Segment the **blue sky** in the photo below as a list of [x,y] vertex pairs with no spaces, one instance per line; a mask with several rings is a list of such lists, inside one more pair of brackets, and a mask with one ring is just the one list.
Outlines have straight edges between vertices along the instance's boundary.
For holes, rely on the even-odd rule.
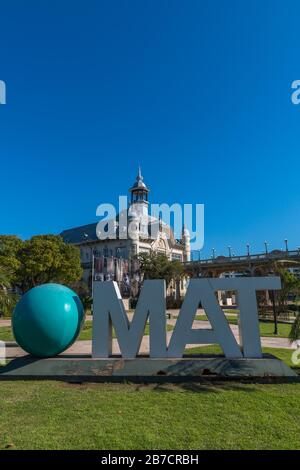
[[0,106],[1,206],[0,233],[17,234],[24,238],[39,233],[57,233],[66,228],[95,221],[96,206],[103,202],[116,203],[119,194],[125,194],[134,180],[139,162],[150,190],[151,202],[205,203],[205,245],[202,256],[210,256],[213,246],[218,254],[227,253],[227,244],[231,245],[235,254],[246,252],[245,245],[248,241],[253,252],[263,250],[263,242],[267,240],[271,249],[284,247],[283,238],[288,238],[291,249],[299,246],[300,107],[291,104],[291,82],[300,78],[299,40],[299,1],[258,0],[246,1],[168,1],[164,0],[122,1],[12,0],[1,4],[0,54],[0,79],[7,83],[7,104]]

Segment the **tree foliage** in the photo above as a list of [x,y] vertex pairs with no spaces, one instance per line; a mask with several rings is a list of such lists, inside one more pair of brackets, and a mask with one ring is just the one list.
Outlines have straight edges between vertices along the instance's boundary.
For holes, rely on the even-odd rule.
[[295,320],[290,331],[289,339],[292,341],[290,342],[298,340],[300,337],[300,316],[299,312],[296,316]]
[[139,261],[141,271],[144,275],[144,279],[165,279],[167,286],[168,286],[172,280],[177,280],[181,278],[184,274],[184,268],[182,263],[178,260],[169,260],[165,254],[154,252],[148,253],[140,253],[137,257]]
[[16,280],[17,273],[20,268],[20,264],[19,255],[21,249],[23,245],[23,241],[16,236],[6,235],[0,235],[0,265],[3,272],[8,282],[12,283]]
[[279,276],[280,276],[281,280],[281,290],[277,291],[276,294],[279,310],[279,312],[284,312],[287,308],[287,302],[290,294],[295,295],[293,296],[298,296],[300,292],[300,281],[293,273],[286,269],[281,266],[277,263],[274,269],[274,273]]
[[18,253],[20,264],[17,275],[17,281],[21,287],[22,292],[40,284],[52,282],[70,284],[80,279],[82,275],[82,271],[80,259],[80,253],[78,248],[72,245],[66,244],[60,236],[52,235],[39,235],[31,238],[23,243],[22,247]]
[[25,242],[16,236],[4,235],[0,235],[0,310],[7,314],[11,313],[13,307],[18,297],[16,292],[24,292],[31,288],[40,284],[51,282],[56,282],[64,284],[70,284],[80,280],[82,276],[82,271],[80,259],[80,253],[78,248],[65,243],[60,236],[52,235],[43,235],[35,236]]
[[[280,276],[281,280],[281,290],[273,292],[274,300],[278,306],[278,310],[279,314],[287,310],[288,305],[288,301],[290,294],[294,295],[296,298],[299,297],[300,291],[300,281],[293,273],[286,269],[278,262],[274,264],[274,274]],[[298,313],[292,326],[289,337],[291,341],[297,340],[300,336],[300,317],[299,313]]]

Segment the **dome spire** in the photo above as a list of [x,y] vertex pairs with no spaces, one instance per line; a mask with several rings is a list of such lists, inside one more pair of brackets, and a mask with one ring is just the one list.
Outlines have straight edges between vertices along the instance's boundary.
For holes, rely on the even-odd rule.
[[149,190],[143,180],[144,180],[141,170],[141,166],[139,164],[138,168],[138,172],[136,178],[136,180],[132,187],[129,189],[130,193],[140,191],[138,192],[148,193],[149,191]]
[[141,166],[139,164],[135,183],[133,185],[129,190],[131,194],[131,204],[134,203],[148,205],[148,196],[149,190],[143,180],[145,178],[143,178],[141,170]]
[[139,163],[138,170],[137,180],[143,180],[143,177],[141,171],[141,167]]

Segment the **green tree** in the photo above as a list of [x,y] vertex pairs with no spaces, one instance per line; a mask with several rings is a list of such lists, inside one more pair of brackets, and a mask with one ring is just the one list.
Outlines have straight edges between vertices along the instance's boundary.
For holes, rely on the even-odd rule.
[[181,278],[184,274],[184,268],[182,263],[178,260],[169,260],[165,254],[157,253],[152,251],[149,253],[140,253],[137,257],[139,261],[141,271],[144,275],[144,279],[164,279],[168,287],[172,280],[177,280]]
[[287,304],[288,298],[290,294],[298,295],[300,290],[300,282],[298,278],[292,273],[286,269],[279,266],[277,266],[276,270],[276,274],[281,277],[281,290],[277,294],[278,303],[280,312],[283,312],[287,310]]
[[7,279],[10,283],[14,284],[19,267],[20,269],[19,253],[24,243],[21,239],[16,236],[6,235],[0,235],[0,265]]
[[291,329],[290,332],[289,339],[290,337],[291,342],[294,341],[298,340],[300,337],[300,316],[299,311],[296,315],[296,317]]
[[[300,283],[299,279],[279,262],[275,262],[273,267],[273,271],[275,275],[280,276],[281,280],[281,290],[277,291],[271,291],[271,298],[273,306],[274,328],[274,334],[278,334],[278,315],[286,311],[288,306],[288,299],[291,294],[298,296],[300,291]],[[296,316],[296,320],[291,330],[290,335],[291,339],[295,339],[294,337],[297,333],[297,329],[299,328],[298,334],[300,331],[300,323],[298,327],[297,325],[298,321]],[[285,265],[288,261],[283,261]]]
[[23,292],[35,286],[45,283],[54,282],[66,284],[70,284],[82,278],[82,271],[80,259],[80,252],[78,248],[72,245],[66,244],[60,236],[52,235],[38,235],[24,242],[18,254],[18,258],[20,263],[17,275],[17,281]]

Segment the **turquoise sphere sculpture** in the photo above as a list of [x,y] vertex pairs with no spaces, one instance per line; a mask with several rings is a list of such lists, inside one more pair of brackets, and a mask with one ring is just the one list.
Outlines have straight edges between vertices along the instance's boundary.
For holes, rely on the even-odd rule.
[[57,355],[67,349],[75,341],[79,334],[84,321],[84,308],[77,294],[67,287],[59,284],[49,283],[33,288],[23,295],[15,308],[12,319],[13,333],[16,340],[20,347],[33,356],[44,357],[52,357]]

